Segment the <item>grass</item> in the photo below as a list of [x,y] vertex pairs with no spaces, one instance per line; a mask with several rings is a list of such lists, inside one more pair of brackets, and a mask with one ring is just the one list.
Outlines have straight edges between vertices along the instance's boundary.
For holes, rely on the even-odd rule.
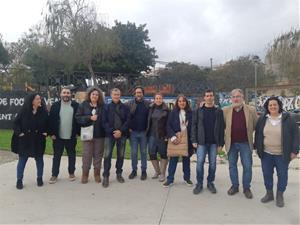
[[[10,148],[11,143],[11,139],[13,131],[8,129],[0,129],[0,149],[3,150],[10,151],[11,147]],[[53,154],[52,141],[50,137],[47,137],[45,154],[51,155]],[[76,148],[76,155],[78,156],[82,156],[82,142],[79,137],[78,140]],[[130,150],[129,141],[127,140],[126,144],[125,157],[126,159],[130,159]],[[116,151],[113,151],[113,158],[116,158]],[[66,151],[65,150],[64,155],[66,155]]]
[[[3,150],[10,151],[10,146],[12,134],[13,133],[12,130],[6,129],[0,129],[0,149]],[[53,154],[52,141],[50,137],[47,137],[46,147],[45,154],[51,155]],[[78,140],[76,148],[76,155],[78,156],[82,156],[82,142],[79,137]],[[125,159],[130,159],[130,147],[128,139],[126,142],[125,157]],[[221,157],[225,157],[225,153],[224,151],[220,153],[217,154],[221,156]],[[116,152],[114,148],[113,154],[113,158],[116,158]],[[65,150],[64,155],[66,155],[66,151]]]

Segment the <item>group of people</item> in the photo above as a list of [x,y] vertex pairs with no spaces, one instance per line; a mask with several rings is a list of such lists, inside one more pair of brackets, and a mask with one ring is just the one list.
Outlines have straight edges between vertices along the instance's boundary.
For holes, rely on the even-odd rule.
[[[137,177],[139,154],[141,161],[141,180],[147,180],[147,150],[154,169],[153,179],[158,179],[166,187],[173,185],[177,165],[180,156],[168,156],[168,142],[177,145],[182,141],[179,135],[183,132],[187,133],[187,147],[188,155],[182,156],[183,174],[184,182],[189,186],[193,186],[190,169],[190,158],[195,151],[197,156],[196,175],[197,182],[193,190],[193,194],[199,194],[203,190],[205,158],[207,154],[209,163],[207,181],[207,188],[212,193],[218,193],[214,183],[216,172],[216,164],[217,154],[224,146],[228,156],[230,180],[232,184],[227,193],[233,195],[239,192],[239,183],[237,162],[240,155],[243,171],[242,184],[244,196],[249,199],[254,198],[251,190],[252,168],[252,150],[256,149],[261,162],[266,194],[260,201],[264,203],[274,200],[273,185],[273,172],[276,167],[278,179],[276,197],[276,204],[279,208],[284,206],[283,194],[287,187],[289,162],[296,157],[299,151],[299,131],[296,123],[288,113],[283,111],[282,103],[278,97],[271,97],[264,103],[265,113],[258,118],[255,108],[245,104],[242,89],[234,89],[231,93],[231,105],[222,109],[214,105],[214,91],[206,90],[203,96],[204,103],[193,111],[186,96],[179,95],[171,112],[163,100],[163,95],[159,93],[155,94],[153,103],[144,99],[144,90],[141,86],[134,89],[134,99],[126,103],[121,102],[121,91],[115,87],[111,91],[111,103],[105,104],[103,92],[98,87],[92,87],[87,90],[85,100],[80,104],[72,100],[70,88],[65,87],[61,89],[60,100],[52,105],[49,114],[39,94],[29,94],[24,103],[14,122],[14,133],[12,139],[12,150],[20,155],[17,167],[17,189],[23,189],[23,176],[26,163],[29,157],[35,157],[37,172],[37,186],[43,186],[43,173],[44,163],[43,158],[47,136],[51,137],[53,145],[52,175],[48,183],[56,184],[59,173],[61,157],[65,148],[68,156],[68,169],[70,182],[75,180],[76,144],[82,128],[92,127],[92,138],[88,140],[83,140],[81,184],[88,183],[91,166],[93,164],[95,182],[101,183],[106,189],[109,185],[109,180],[113,150],[116,145],[116,178],[119,183],[124,183],[123,168],[126,140],[129,139],[132,170],[128,178],[133,179]],[[102,160],[103,162],[103,172],[101,177]]]

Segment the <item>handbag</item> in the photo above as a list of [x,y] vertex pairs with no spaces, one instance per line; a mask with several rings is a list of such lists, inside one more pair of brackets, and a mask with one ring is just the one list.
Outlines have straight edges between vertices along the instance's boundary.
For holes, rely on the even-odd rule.
[[179,144],[176,144],[172,143],[171,139],[168,139],[167,155],[170,157],[187,156],[188,156],[188,140],[187,129],[184,130],[176,134],[177,138],[179,138],[180,141]]
[[88,141],[93,139],[94,125],[92,125],[85,127],[81,127],[81,140],[84,141]]

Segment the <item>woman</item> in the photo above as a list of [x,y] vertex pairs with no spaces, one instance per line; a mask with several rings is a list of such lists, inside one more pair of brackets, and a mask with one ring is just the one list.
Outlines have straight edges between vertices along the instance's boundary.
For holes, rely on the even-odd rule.
[[19,158],[17,166],[17,178],[16,189],[23,189],[23,180],[24,170],[29,157],[35,158],[37,170],[37,183],[38,187],[43,186],[43,172],[44,164],[43,157],[45,150],[47,132],[48,114],[44,103],[41,99],[40,95],[36,93],[32,93],[27,96],[22,107],[14,121],[14,126],[13,128],[14,132],[11,145],[14,152],[19,154]]
[[82,176],[81,183],[86,184],[88,181],[90,167],[93,159],[94,173],[95,182],[100,183],[101,181],[100,173],[104,148],[104,143],[105,131],[102,125],[101,119],[104,107],[104,97],[102,92],[98,87],[92,87],[87,90],[86,99],[80,105],[75,116],[78,123],[81,127],[87,127],[93,125],[93,138],[90,140],[83,141],[82,169]]
[[[193,149],[192,144],[190,140],[191,129],[192,117],[192,112],[187,98],[183,95],[179,95],[176,100],[174,108],[170,115],[168,119],[167,126],[167,134],[169,139],[170,137],[171,142],[175,144],[179,144],[180,138],[178,134],[187,130],[188,148],[188,156],[183,156],[182,158],[184,178],[185,183],[189,186],[194,185],[190,179],[190,158],[193,153]],[[169,164],[167,181],[163,185],[164,187],[168,187],[172,185],[174,181],[174,175],[176,170],[177,164],[179,157],[170,157]]]
[[288,168],[289,162],[295,158],[299,151],[299,131],[296,122],[291,117],[289,113],[283,112],[282,102],[280,101],[278,97],[271,97],[265,102],[264,106],[266,113],[260,117],[256,125],[255,140],[255,144],[258,155],[261,159],[262,169],[266,191],[266,195],[261,200],[261,202],[266,203],[274,200],[273,187],[273,172],[275,166],[278,178],[277,186],[276,203],[278,207],[284,207],[284,201],[283,194],[286,189],[288,178]]
[[[154,103],[150,107],[148,117],[148,123],[146,132],[149,138],[148,149],[149,147],[149,155],[155,171],[155,175],[151,178],[155,179],[159,178],[159,181],[162,182],[165,180],[165,173],[168,162],[167,153],[167,134],[166,127],[168,118],[169,110],[167,106],[163,101],[163,96],[159,93],[154,96]],[[160,156],[160,164],[157,158],[158,152]]]

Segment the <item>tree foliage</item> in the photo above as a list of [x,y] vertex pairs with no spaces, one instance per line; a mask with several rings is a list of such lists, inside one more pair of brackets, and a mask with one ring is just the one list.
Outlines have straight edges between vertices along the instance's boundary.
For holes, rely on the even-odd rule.
[[138,26],[135,23],[127,22],[127,24],[122,24],[121,22],[115,21],[115,25],[112,27],[112,31],[116,34],[120,41],[121,45],[121,51],[119,55],[114,58],[115,64],[115,71],[126,73],[139,73],[142,71],[147,71],[150,66],[154,66],[155,62],[155,58],[157,58],[155,49],[149,46],[150,39],[149,36],[149,32],[146,28],[146,23]]
[[300,82],[300,30],[292,30],[274,39],[272,44],[268,48],[266,56],[266,60],[267,68],[269,72],[275,74],[279,82],[285,78],[291,82],[296,82],[294,81]]

